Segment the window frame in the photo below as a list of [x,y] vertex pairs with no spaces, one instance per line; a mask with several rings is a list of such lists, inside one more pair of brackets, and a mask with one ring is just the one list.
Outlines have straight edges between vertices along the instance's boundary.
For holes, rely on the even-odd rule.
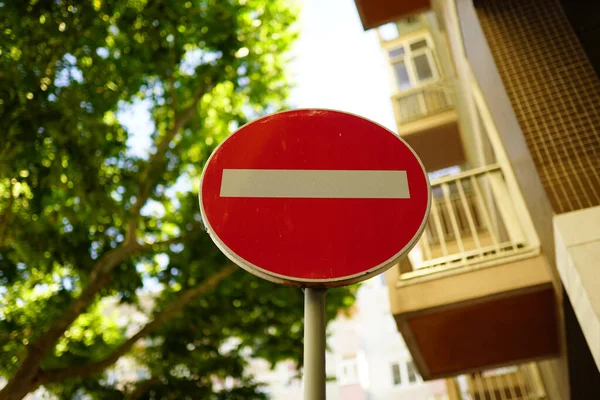
[[[404,360],[395,360],[390,362],[390,369],[391,383],[393,388],[405,388],[410,387],[421,384],[423,380],[419,373],[413,360],[412,359]],[[397,366],[399,371],[399,380],[397,384],[395,381],[395,374],[394,367]],[[414,373],[414,379],[410,380],[409,365],[412,365],[412,370]]]
[[[359,378],[358,361],[356,357],[341,359],[336,366],[336,376],[337,384],[341,386],[346,385],[351,385],[359,383]],[[354,373],[347,373],[347,367],[354,371]]]
[[[392,383],[393,387],[399,387],[403,386],[404,382],[402,375],[402,363],[400,362],[395,362],[397,361],[390,363],[391,372],[392,376]],[[398,374],[398,382],[396,382],[395,366],[396,368],[397,366]]]
[[[441,80],[441,76],[440,71],[435,54],[435,47],[430,33],[426,31],[418,31],[408,37],[401,37],[388,42],[384,48],[391,68],[396,91],[401,92],[410,91],[437,81]],[[425,55],[432,72],[431,78],[425,79],[419,79],[413,59],[421,55]],[[401,62],[404,63],[411,86],[409,88],[401,89],[400,84],[396,76],[395,65]],[[416,50],[411,50],[411,45],[424,40],[427,45]],[[402,55],[393,57],[389,55],[390,52],[402,47],[404,51]]]
[[[420,379],[420,376],[416,368],[415,364],[413,360],[410,360],[406,362],[407,377],[407,384],[409,385],[413,385],[419,383]],[[411,381],[411,373],[412,371],[413,378]]]

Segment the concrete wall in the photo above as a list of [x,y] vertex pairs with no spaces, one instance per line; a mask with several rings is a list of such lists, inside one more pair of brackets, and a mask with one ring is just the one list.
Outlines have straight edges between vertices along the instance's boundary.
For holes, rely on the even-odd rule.
[[361,342],[369,368],[368,373],[368,390],[369,400],[409,399],[422,400],[428,400],[436,396],[446,396],[446,388],[444,380],[424,382],[420,379],[414,383],[409,384],[405,368],[402,375],[403,380],[401,385],[393,385],[392,363],[401,363],[404,369],[406,362],[411,361],[411,356],[397,328],[390,311],[390,301],[387,288],[382,277],[376,277],[364,284],[359,293],[358,301],[360,312],[358,316],[359,320]]
[[[344,361],[355,358],[357,363],[357,380],[343,383],[338,380],[333,380],[327,383],[327,400],[389,400],[394,399],[417,400],[446,399],[446,387],[444,381],[423,382],[420,378],[416,383],[409,383],[405,368],[403,372],[403,384],[395,386],[391,366],[393,362],[406,363],[412,358],[397,329],[390,311],[387,287],[382,278],[378,276],[363,283],[357,294],[357,306],[354,312],[349,318],[341,315],[329,324],[329,329],[327,362],[326,371],[328,377],[332,378],[339,374],[339,368]],[[272,400],[299,400],[303,398],[302,385],[300,379],[291,379],[296,373],[291,363],[284,363],[271,370],[265,361],[256,360],[251,363],[250,372],[254,374],[258,380],[268,385],[267,392]]]
[[554,225],[557,255],[557,265],[562,281],[598,369],[600,369],[600,280],[598,276],[600,263],[600,206],[562,214],[554,216]]

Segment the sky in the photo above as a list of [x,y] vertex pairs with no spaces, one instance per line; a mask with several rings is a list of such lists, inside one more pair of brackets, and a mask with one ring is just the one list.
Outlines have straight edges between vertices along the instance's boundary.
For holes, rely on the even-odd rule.
[[[293,0],[300,4],[301,10],[299,25],[300,36],[293,49],[293,60],[289,68],[290,79],[296,83],[289,100],[293,108],[326,108],[349,112],[368,118],[394,131],[396,130],[390,98],[391,90],[391,82],[375,30],[364,32],[353,0]],[[150,104],[146,101],[138,101],[131,105],[124,105],[118,115],[118,119],[130,132],[129,144],[131,153],[146,158],[151,144],[149,135],[154,129],[149,110]]]
[[291,77],[297,83],[290,100],[294,108],[330,108],[354,113],[373,120],[395,131],[394,117],[390,100],[391,84],[375,30],[364,32],[353,0],[301,0],[300,37],[294,48],[295,59],[290,69]]

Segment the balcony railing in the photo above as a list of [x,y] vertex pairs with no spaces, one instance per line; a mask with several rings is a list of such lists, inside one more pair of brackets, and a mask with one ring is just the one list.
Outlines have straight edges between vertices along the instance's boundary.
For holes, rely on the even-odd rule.
[[547,398],[537,365],[534,362],[522,365],[481,372],[460,376],[456,378],[460,393],[461,400],[541,400]]
[[412,122],[450,110],[454,109],[454,100],[452,87],[450,83],[445,80],[436,82],[398,93],[392,96],[392,100],[395,110],[396,119],[399,125],[406,124]]
[[511,258],[520,258],[528,256],[537,249],[527,239],[526,221],[519,217],[515,202],[519,197],[510,192],[500,165],[494,164],[438,179],[431,182],[432,192],[431,212],[424,232],[418,244],[409,256],[413,271],[402,271],[400,279],[407,279],[457,267],[504,262]]

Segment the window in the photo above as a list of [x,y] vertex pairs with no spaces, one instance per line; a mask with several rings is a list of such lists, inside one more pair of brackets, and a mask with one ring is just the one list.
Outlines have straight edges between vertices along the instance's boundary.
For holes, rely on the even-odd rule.
[[358,383],[358,366],[357,361],[355,357],[347,359],[345,359],[339,362],[337,369],[337,381],[339,385],[349,385]]
[[433,71],[428,58],[427,54],[420,54],[422,55],[415,56],[413,60],[417,77],[419,81],[424,81],[432,79],[434,76]]
[[418,375],[414,365],[413,361],[409,361],[407,364],[408,382],[411,383],[416,383],[418,379]]
[[393,383],[395,385],[400,385],[402,382],[401,374],[400,365],[399,363],[392,363],[391,367],[392,371]]
[[425,39],[421,39],[419,40],[411,43],[410,46],[410,50],[412,51],[416,51],[422,48],[426,48],[428,45],[427,40]]
[[392,66],[397,87],[401,92],[423,84],[433,80],[437,80],[438,76],[433,49],[429,36],[420,36],[399,44],[388,49],[388,55]]
[[421,382],[421,379],[414,365],[413,361],[406,362],[391,362],[391,372],[392,382],[394,386],[410,386]]
[[407,90],[414,86],[409,74],[407,67],[404,61],[399,61],[393,64],[394,73],[395,71],[396,82],[400,90]]

